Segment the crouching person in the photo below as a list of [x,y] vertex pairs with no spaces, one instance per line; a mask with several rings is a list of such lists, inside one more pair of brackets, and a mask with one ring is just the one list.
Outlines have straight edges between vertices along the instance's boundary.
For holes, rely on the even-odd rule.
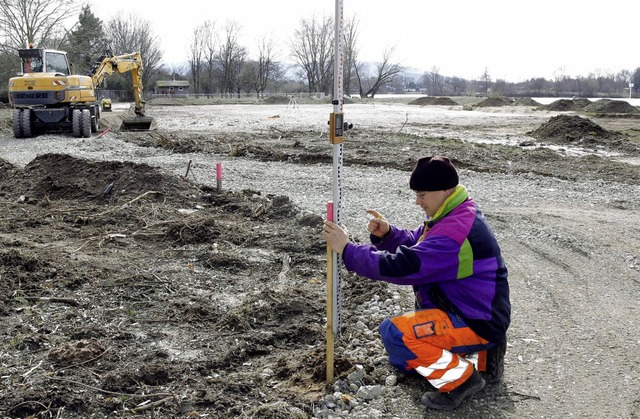
[[404,230],[392,225],[374,210],[366,211],[374,217],[368,222],[371,244],[359,245],[349,241],[348,231],[332,222],[326,221],[323,230],[323,237],[334,251],[342,255],[346,269],[371,279],[412,286],[416,297],[416,311],[386,319],[379,328],[391,364],[404,371],[416,371],[439,391],[426,393],[421,400],[431,409],[451,411],[486,385],[499,382],[502,376],[506,341],[506,332],[510,322],[510,301],[507,269],[495,236],[477,205],[459,181],[457,170],[448,158],[440,156],[420,158],[410,176],[409,185],[416,195],[416,202],[426,213],[426,222],[413,230]]

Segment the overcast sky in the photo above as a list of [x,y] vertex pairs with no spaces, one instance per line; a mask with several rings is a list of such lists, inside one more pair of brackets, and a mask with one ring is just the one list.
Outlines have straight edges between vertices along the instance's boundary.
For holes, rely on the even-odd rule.
[[[581,0],[539,0],[528,2],[513,0],[392,0],[342,0],[345,19],[355,16],[359,19],[359,44],[361,61],[380,61],[386,48],[395,46],[395,59],[403,65],[424,72],[436,68],[441,75],[462,77],[468,79],[479,78],[486,68],[492,78],[515,82],[534,77],[552,78],[557,75],[584,76],[594,72],[615,73],[623,69],[633,71],[640,66],[637,25],[633,23],[640,10],[640,0],[609,0],[595,4]],[[132,14],[150,22],[159,38],[166,64],[186,63],[193,28],[210,19],[220,27],[228,20],[236,21],[241,28],[240,41],[253,54],[258,40],[265,37],[270,38],[281,48],[280,60],[291,61],[287,45],[300,21],[315,16],[335,15],[336,0],[184,0],[177,2],[110,0],[90,3],[92,12],[105,23],[119,11],[125,16]]]

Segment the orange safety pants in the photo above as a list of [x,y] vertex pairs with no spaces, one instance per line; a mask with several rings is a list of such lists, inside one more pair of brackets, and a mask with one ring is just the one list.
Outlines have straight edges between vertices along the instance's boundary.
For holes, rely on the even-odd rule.
[[[414,370],[427,379],[434,387],[443,392],[450,392],[466,381],[473,372],[474,367],[480,371],[486,370],[486,350],[494,345],[473,332],[462,319],[453,314],[437,309],[426,309],[407,313],[384,320],[379,327],[383,343],[388,353],[390,364],[404,371]],[[472,353],[474,360],[464,358]]]

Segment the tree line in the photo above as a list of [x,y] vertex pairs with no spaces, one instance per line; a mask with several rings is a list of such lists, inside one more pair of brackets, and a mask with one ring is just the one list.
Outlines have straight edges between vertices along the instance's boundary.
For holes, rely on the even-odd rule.
[[[85,74],[97,59],[109,51],[116,55],[137,51],[143,58],[143,84],[148,92],[157,80],[178,79],[189,79],[193,93],[201,94],[254,92],[259,95],[265,92],[283,90],[321,92],[330,95],[333,87],[334,36],[334,23],[332,17],[302,19],[298,28],[294,31],[289,47],[292,64],[285,63],[276,51],[273,41],[266,38],[259,40],[257,57],[249,57],[248,48],[239,42],[240,25],[230,20],[221,24],[210,20],[204,22],[193,30],[185,66],[162,66],[162,53],[151,23],[136,16],[119,14],[104,22],[93,14],[89,5],[72,0],[53,2],[42,0],[0,0],[0,77],[2,81],[2,96],[6,98],[8,79],[16,74],[19,64],[17,49],[28,45],[67,51],[75,74]],[[380,63],[372,64],[359,61],[357,46],[357,20],[353,18],[345,24],[345,91],[356,88],[362,97],[371,97],[403,71],[403,67],[392,59],[392,49],[386,51]],[[106,78],[104,87],[113,90],[127,90],[130,85],[127,74]]]
[[[258,96],[266,92],[289,94],[300,92],[320,92],[331,96],[333,87],[335,35],[333,18],[313,16],[301,19],[286,46],[277,46],[267,37],[257,40],[255,55],[250,56],[247,46],[240,43],[241,26],[236,22],[207,20],[193,29],[185,63],[181,65],[164,65],[162,51],[151,23],[134,15],[118,14],[104,22],[93,14],[89,5],[75,0],[52,2],[44,0],[0,0],[0,99],[6,102],[9,77],[14,77],[19,66],[17,49],[29,45],[66,51],[76,74],[86,74],[96,60],[108,51],[116,55],[137,51],[141,53],[144,65],[143,84],[147,92],[152,91],[157,80],[189,80],[192,93],[233,95],[252,92]],[[637,94],[640,87],[640,67],[633,72],[624,69],[616,74],[593,73],[585,77],[575,77],[559,74],[552,80],[537,78],[517,83],[509,83],[501,79],[492,80],[487,67],[475,81],[441,74],[436,66],[420,75],[410,75],[405,67],[394,58],[394,47],[385,47],[378,62],[364,62],[359,55],[359,23],[356,16],[344,21],[342,37],[344,94],[370,98],[380,93],[420,92],[435,96],[478,95],[501,96],[621,96]],[[118,74],[105,79],[105,89],[130,91],[130,74]]]
[[422,91],[429,95],[436,96],[449,96],[470,95],[520,97],[636,97],[640,91],[640,67],[633,72],[626,70],[621,70],[616,73],[610,73],[599,71],[593,72],[586,76],[570,76],[561,71],[556,72],[552,79],[534,78],[519,82],[508,82],[502,79],[492,80],[487,67],[476,80],[467,80],[457,77],[448,77],[440,75],[437,67],[433,67],[430,71],[424,73],[417,81],[408,83],[405,90],[416,91]]

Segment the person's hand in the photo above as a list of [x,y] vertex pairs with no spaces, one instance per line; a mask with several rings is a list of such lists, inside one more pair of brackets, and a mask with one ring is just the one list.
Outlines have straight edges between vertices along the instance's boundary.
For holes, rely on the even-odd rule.
[[344,249],[349,242],[349,235],[346,230],[335,223],[331,221],[326,220],[324,224],[322,236],[323,238],[332,249],[339,254],[343,253]]
[[390,226],[388,222],[381,214],[374,210],[370,209],[365,211],[374,218],[370,219],[367,229],[371,234],[379,238],[383,238],[390,230]]

